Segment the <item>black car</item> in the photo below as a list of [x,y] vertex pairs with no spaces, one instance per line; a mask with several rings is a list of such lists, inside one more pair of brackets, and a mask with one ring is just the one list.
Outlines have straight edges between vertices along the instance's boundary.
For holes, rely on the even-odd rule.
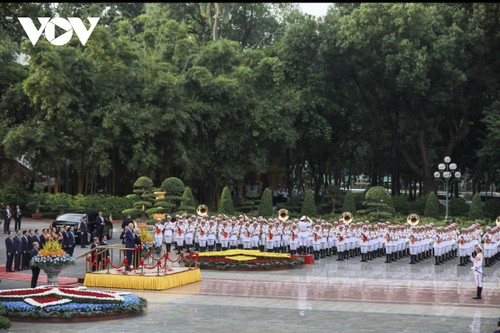
[[[62,226],[73,226],[75,231],[76,243],[79,244],[80,242],[80,233],[77,231],[80,224],[84,219],[87,221],[88,228],[87,237],[87,244],[90,244],[92,241],[92,237],[96,235],[96,231],[95,224],[98,212],[69,212],[60,214],[52,223],[50,227],[54,227],[58,228]],[[111,239],[113,234],[113,226],[111,222],[107,219],[105,219],[105,226],[103,231],[103,235],[107,235],[107,239]]]

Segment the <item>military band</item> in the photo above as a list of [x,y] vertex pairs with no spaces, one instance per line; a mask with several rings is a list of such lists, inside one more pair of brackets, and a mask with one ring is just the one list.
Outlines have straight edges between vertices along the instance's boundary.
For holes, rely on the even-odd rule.
[[461,260],[458,266],[464,266],[470,263],[470,258],[477,245],[484,244],[483,256],[486,267],[490,267],[498,260],[500,249],[500,226],[487,227],[484,236],[480,224],[474,224],[467,228],[459,229],[456,223],[443,227],[435,227],[432,223],[418,226],[414,224],[393,225],[389,221],[372,224],[367,221],[354,223],[341,218],[331,223],[320,219],[313,221],[306,216],[293,220],[285,220],[278,218],[266,219],[262,217],[232,216],[190,216],[184,214],[173,217],[167,216],[164,223],[158,218],[154,227],[154,238],[157,243],[166,243],[165,251],[170,252],[173,243],[177,252],[194,250],[202,252],[233,249],[252,249],[264,252],[289,253],[293,255],[303,255],[312,254],[316,260],[324,259],[337,255],[337,261],[351,260],[359,256],[361,262],[367,262],[385,256],[385,263],[396,262],[409,257],[408,263],[414,265],[429,259],[435,265],[439,265],[457,257]]

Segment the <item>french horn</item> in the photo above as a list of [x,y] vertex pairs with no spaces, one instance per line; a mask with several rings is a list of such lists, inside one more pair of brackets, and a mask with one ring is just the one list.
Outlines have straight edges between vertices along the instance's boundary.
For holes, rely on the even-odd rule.
[[207,217],[208,215],[208,210],[209,212],[208,206],[204,204],[200,204],[197,208],[197,214],[198,216]]
[[280,209],[278,212],[278,219],[283,222],[288,220],[289,216],[289,213],[287,209]]
[[348,212],[346,212],[342,213],[342,216],[341,216],[344,221],[345,226],[346,225],[349,225],[352,221],[353,220],[353,216],[352,213]]
[[420,222],[420,218],[418,214],[412,213],[413,214],[408,215],[407,219],[407,223],[411,225],[411,226],[415,226]]

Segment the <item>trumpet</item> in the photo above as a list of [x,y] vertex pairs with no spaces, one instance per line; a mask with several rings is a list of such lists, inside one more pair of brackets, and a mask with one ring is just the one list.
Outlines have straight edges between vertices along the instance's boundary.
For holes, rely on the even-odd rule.
[[408,214],[407,220],[407,224],[408,222],[411,226],[415,226],[420,222],[420,218],[418,214],[413,213],[409,215]]

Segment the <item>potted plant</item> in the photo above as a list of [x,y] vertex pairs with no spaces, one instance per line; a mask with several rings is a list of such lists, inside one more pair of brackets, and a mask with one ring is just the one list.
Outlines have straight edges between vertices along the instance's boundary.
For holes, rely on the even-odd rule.
[[39,251],[38,255],[34,256],[31,261],[31,266],[37,266],[45,271],[47,275],[47,281],[48,285],[58,285],[58,276],[62,270],[64,268],[69,265],[74,265],[75,261],[73,257],[68,254],[63,250],[59,241],[55,240],[48,240],[44,245],[44,247]]
[[32,214],[32,218],[36,220],[38,219],[42,219],[44,215],[40,213],[40,208],[43,202],[45,195],[43,186],[39,185],[35,185],[34,189],[34,193],[32,194],[30,202],[27,205],[29,209],[34,210],[36,212]]

